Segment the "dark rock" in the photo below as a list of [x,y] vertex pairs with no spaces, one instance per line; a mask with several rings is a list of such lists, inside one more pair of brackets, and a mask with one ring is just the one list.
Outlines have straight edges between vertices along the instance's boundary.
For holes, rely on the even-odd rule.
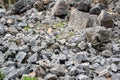
[[101,12],[100,4],[97,4],[93,6],[90,10],[90,14],[92,14],[99,15]]
[[106,11],[102,10],[99,16],[98,15],[98,19],[100,22],[101,26],[103,26],[107,28],[109,28],[113,27],[114,23],[114,22],[111,15]]
[[21,63],[24,59],[26,55],[27,54],[23,52],[19,52],[16,56],[16,60]]
[[90,12],[89,11],[91,7],[91,6],[90,2],[84,1],[80,1],[77,7],[78,10],[86,12]]
[[36,1],[33,6],[39,11],[43,11],[44,9],[44,2],[40,1]]
[[58,17],[63,18],[69,13],[68,6],[68,5],[65,1],[59,0],[57,0],[53,8],[52,9],[51,14]]

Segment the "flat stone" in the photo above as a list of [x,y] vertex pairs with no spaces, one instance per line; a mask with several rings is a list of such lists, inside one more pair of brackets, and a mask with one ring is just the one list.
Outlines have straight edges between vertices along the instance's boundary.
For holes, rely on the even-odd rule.
[[86,49],[87,48],[87,44],[83,41],[81,41],[78,45],[78,47],[82,50]]
[[5,60],[4,61],[4,56],[2,52],[0,50],[0,65],[2,65],[3,64]]
[[24,59],[26,57],[26,53],[24,52],[19,52],[16,56],[16,60],[21,63]]
[[117,72],[117,65],[113,63],[111,65],[111,70],[115,72]]
[[90,14],[88,13],[83,12],[73,9],[71,12],[71,13],[68,25],[69,27],[74,28],[72,29],[79,31],[77,30],[85,29],[89,20]]

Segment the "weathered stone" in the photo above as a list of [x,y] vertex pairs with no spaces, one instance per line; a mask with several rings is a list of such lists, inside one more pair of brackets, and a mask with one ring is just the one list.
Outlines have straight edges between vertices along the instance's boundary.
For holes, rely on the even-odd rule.
[[86,38],[88,42],[92,42],[92,45],[97,45],[101,43],[108,42],[109,42],[111,37],[110,38],[111,33],[110,35],[111,31],[106,29],[103,27],[97,27],[99,26],[91,28],[86,29]]
[[68,13],[68,5],[65,1],[59,0],[57,0],[53,8],[52,9],[51,14],[58,17],[64,18]]
[[115,72],[117,72],[117,65],[113,63],[111,65],[111,70]]
[[89,20],[90,14],[86,13],[73,9],[70,16],[69,23],[68,22],[69,27],[73,28],[74,30],[78,30],[85,29]]
[[100,22],[101,26],[103,26],[107,28],[113,27],[114,23],[114,22],[111,15],[106,11],[102,10],[99,16],[98,15],[98,19]]
[[18,30],[14,27],[9,27],[8,29],[8,33],[9,32],[13,34],[19,33],[18,32]]

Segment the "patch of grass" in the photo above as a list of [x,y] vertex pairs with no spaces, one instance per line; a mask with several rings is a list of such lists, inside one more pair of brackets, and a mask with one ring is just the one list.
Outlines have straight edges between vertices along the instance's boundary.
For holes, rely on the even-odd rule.
[[72,31],[70,32],[69,33],[70,38],[71,37],[75,35],[76,34]]
[[38,78],[25,76],[24,75],[23,80],[38,80]]
[[65,24],[63,23],[65,22],[58,22],[54,23],[54,26],[57,28],[63,28]]
[[25,26],[24,30],[25,29],[27,32],[30,28],[30,26]]
[[61,35],[57,35],[56,38],[57,41],[62,39],[62,36]]
[[4,80],[5,76],[6,75],[1,72],[3,71],[0,71],[0,80]]

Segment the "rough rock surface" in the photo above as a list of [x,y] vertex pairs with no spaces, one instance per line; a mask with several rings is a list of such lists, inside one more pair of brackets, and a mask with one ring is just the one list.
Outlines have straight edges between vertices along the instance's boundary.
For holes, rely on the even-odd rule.
[[[13,6],[10,10],[5,10],[4,8],[0,8],[0,71],[1,72],[6,75],[4,80],[22,80],[25,76],[29,77],[38,78],[38,80],[120,80],[120,25],[119,4],[120,0],[18,0]],[[10,14],[13,10],[14,14]],[[0,78],[1,80],[1,75]]]

